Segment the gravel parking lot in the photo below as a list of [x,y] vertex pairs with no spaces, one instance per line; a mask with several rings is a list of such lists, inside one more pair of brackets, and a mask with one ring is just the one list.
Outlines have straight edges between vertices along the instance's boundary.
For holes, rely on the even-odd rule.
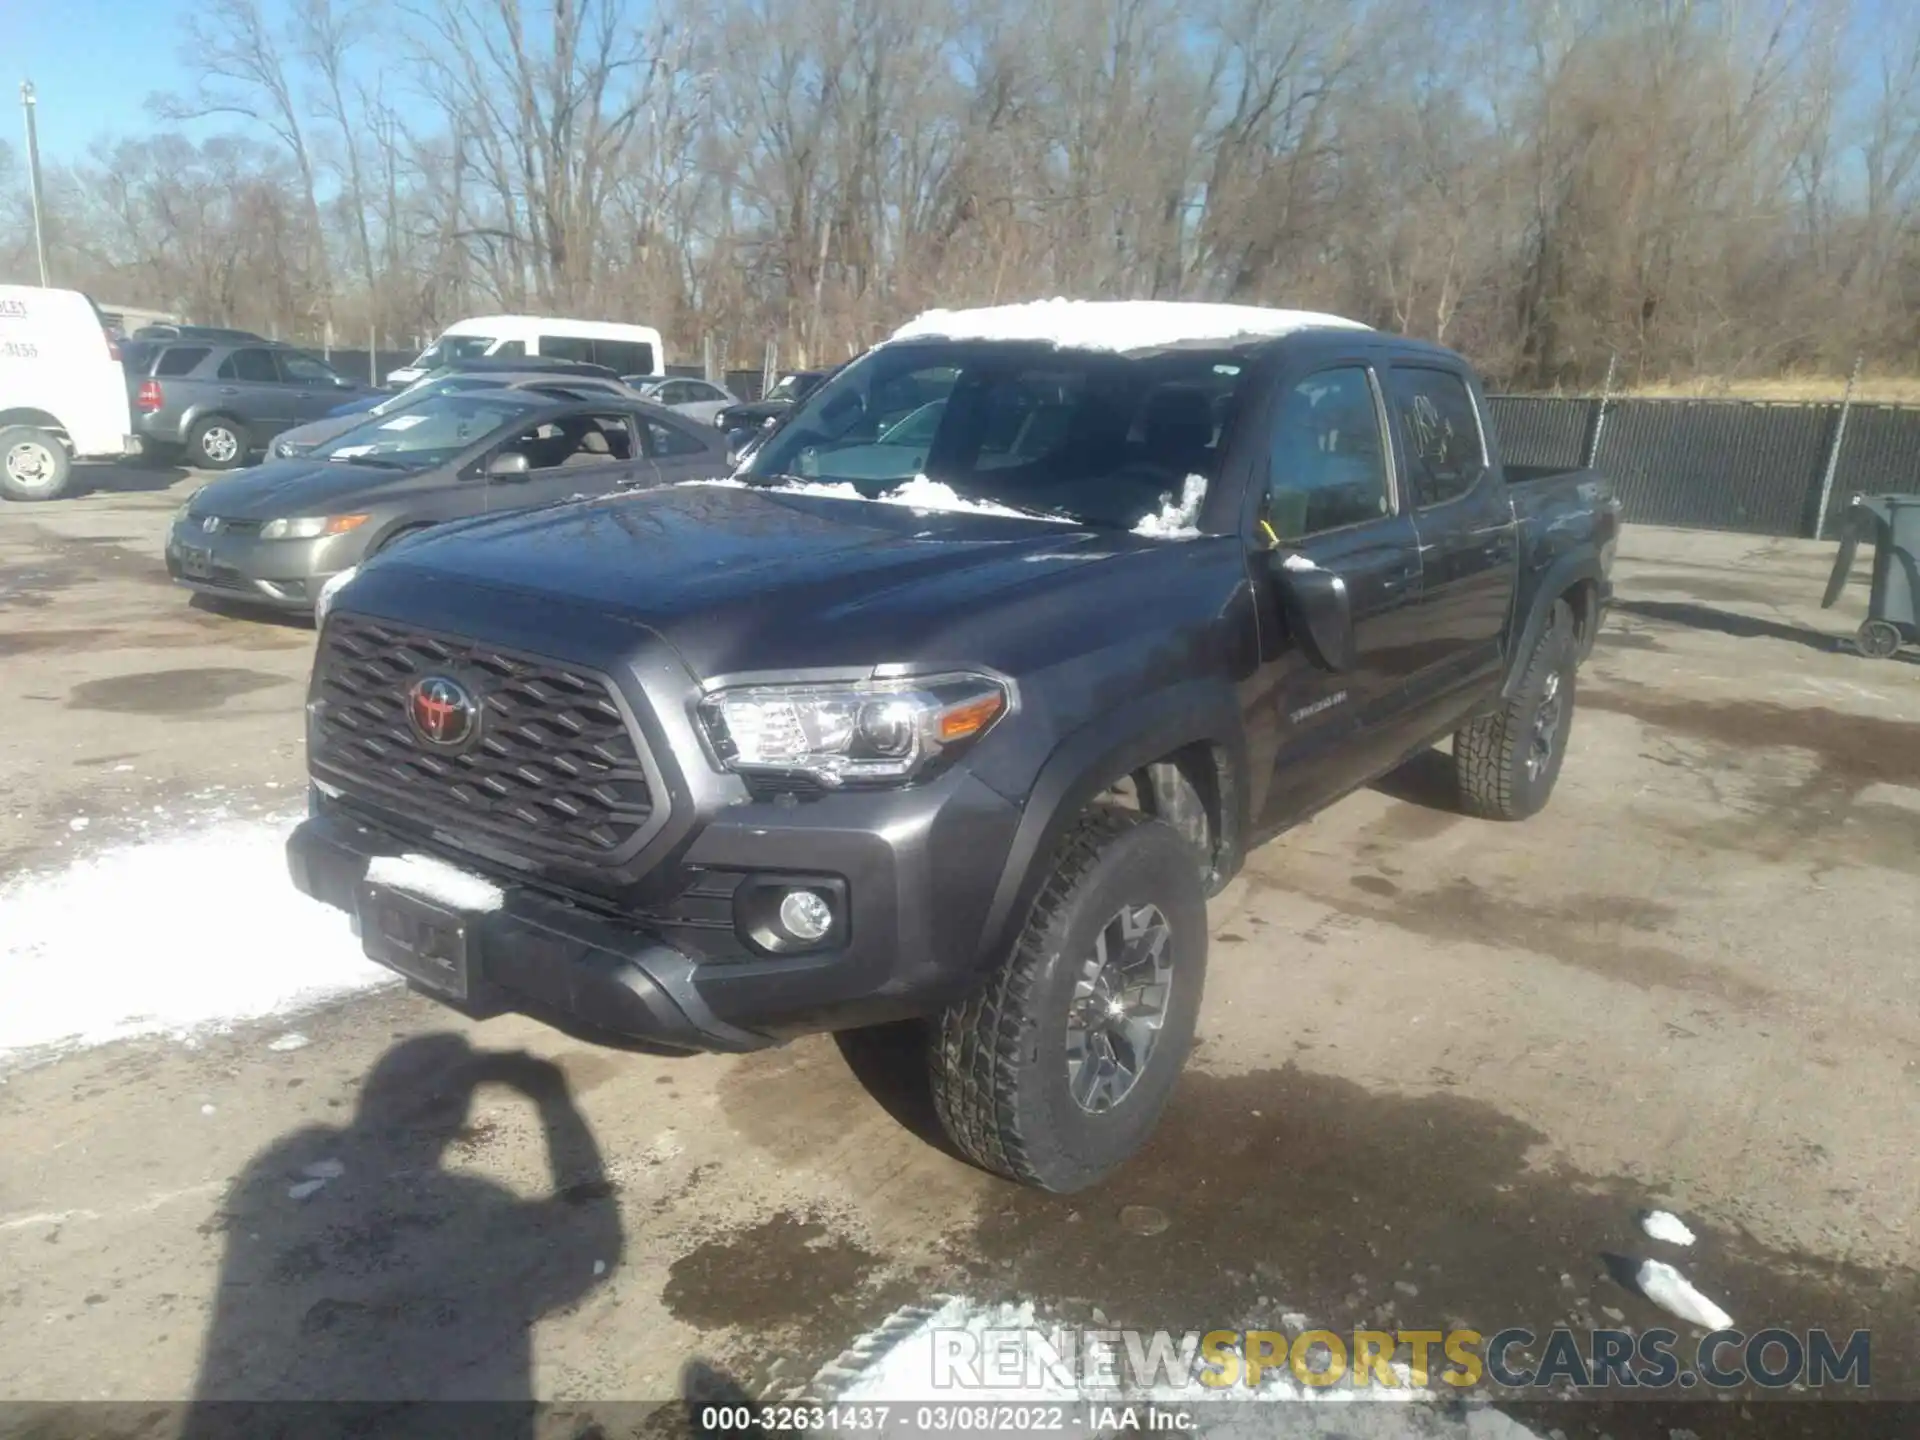
[[[1920,1025],[1914,934],[1920,867],[1920,665],[1852,654],[1865,586],[1819,611],[1830,545],[1630,528],[1618,564],[1619,606],[1581,680],[1572,751],[1548,813],[1519,827],[1460,818],[1420,762],[1265,848],[1218,902],[1200,1053],[1149,1151],[1101,1190],[1065,1199],[1020,1192],[962,1166],[933,1145],[894,1036],[815,1040],[745,1058],[674,1060],[596,1051],[518,1018],[473,1025],[394,988],[192,1039],[145,1037],[0,1069],[0,1399],[182,1398],[247,1359],[326,1394],[329,1346],[352,1334],[457,1392],[591,1404],[679,1394],[697,1360],[757,1390],[794,1383],[899,1307],[946,1295],[1026,1302],[1073,1321],[1203,1330],[1301,1314],[1329,1328],[1657,1324],[1660,1311],[1619,1281],[1620,1256],[1671,1258],[1742,1327],[1872,1329],[1874,1392],[1919,1399]],[[169,584],[158,554],[166,522],[198,478],[128,467],[89,471],[77,499],[0,508],[0,886],[0,911],[75,859],[217,819],[287,816],[302,803],[301,708],[311,629],[202,607]],[[215,871],[146,918],[177,958],[234,894]],[[1654,1205],[1684,1215],[1700,1242],[1682,1253],[1650,1245],[1635,1216]],[[246,1346],[278,1332],[308,1338],[298,1358]],[[232,964],[272,966],[278,937],[266,936]],[[1581,1434],[1587,1412],[1569,1406],[1557,1428]]]

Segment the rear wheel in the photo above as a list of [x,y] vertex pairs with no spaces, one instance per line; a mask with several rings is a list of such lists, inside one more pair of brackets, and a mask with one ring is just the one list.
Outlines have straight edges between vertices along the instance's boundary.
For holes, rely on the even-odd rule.
[[71,458],[64,444],[53,433],[28,426],[15,426],[0,430],[0,493],[12,500],[37,501],[55,498],[65,489],[71,473]]
[[235,468],[245,462],[248,451],[248,438],[244,429],[238,422],[224,416],[212,416],[196,422],[189,433],[186,450],[189,461],[197,467],[220,470]]
[[1514,694],[1501,708],[1462,727],[1454,736],[1453,753],[1458,797],[1463,811],[1481,818],[1511,820],[1530,818],[1546,805],[1560,771],[1573,720],[1577,650],[1573,612],[1565,600],[1556,601],[1547,624],[1536,641]]
[[1169,825],[1134,813],[1098,809],[1086,816],[1063,846],[1013,952],[973,995],[949,1008],[933,1026],[930,1062],[935,1109],[953,1144],[982,1167],[1035,1188],[1068,1193],[1094,1184],[1142,1147],[1163,1111],[1191,1048],[1204,979],[1208,939],[1202,877],[1190,843]]

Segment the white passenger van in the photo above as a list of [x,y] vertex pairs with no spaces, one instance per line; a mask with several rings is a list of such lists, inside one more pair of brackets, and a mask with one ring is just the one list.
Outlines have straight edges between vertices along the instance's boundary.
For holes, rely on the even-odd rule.
[[79,291],[0,284],[0,494],[11,500],[47,500],[65,490],[74,458],[116,458],[139,450],[131,425],[126,379],[116,344],[101,313],[90,299]]
[[385,383],[395,387],[409,385],[437,367],[473,358],[534,356],[604,365],[619,375],[665,376],[664,354],[660,332],[650,327],[620,323],[527,316],[499,315],[465,319],[452,325],[410,365],[388,373]]

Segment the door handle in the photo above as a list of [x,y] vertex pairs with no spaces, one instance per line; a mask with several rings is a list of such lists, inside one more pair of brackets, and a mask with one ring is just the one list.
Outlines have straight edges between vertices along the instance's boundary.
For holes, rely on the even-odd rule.
[[240,394],[238,387],[226,386],[220,389],[219,393],[226,396],[232,396]]

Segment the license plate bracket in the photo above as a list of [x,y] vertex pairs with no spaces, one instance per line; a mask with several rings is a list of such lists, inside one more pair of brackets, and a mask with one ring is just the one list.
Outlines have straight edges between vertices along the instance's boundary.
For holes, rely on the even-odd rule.
[[183,575],[190,578],[206,579],[211,577],[213,572],[213,564],[211,552],[207,550],[183,546],[179,553],[180,566]]
[[472,968],[469,917],[413,895],[371,882],[361,882],[358,909],[362,947],[367,956],[435,994],[464,1003],[469,999]]

